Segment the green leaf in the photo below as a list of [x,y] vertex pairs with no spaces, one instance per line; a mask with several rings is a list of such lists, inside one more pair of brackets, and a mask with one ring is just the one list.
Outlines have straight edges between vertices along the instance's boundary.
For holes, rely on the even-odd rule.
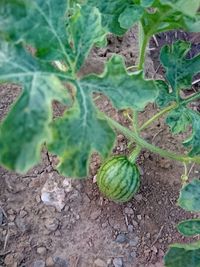
[[128,29],[132,27],[142,18],[144,11],[144,10],[141,6],[137,5],[133,5],[125,8],[124,10],[120,15],[118,20],[120,24],[121,28]]
[[105,27],[111,32],[118,35],[123,35],[126,31],[127,30],[125,27],[125,29],[120,26],[119,19],[120,15],[124,12],[125,9],[133,4],[133,1],[131,0],[109,0],[105,1],[93,0],[88,0],[88,4],[98,8],[102,14],[102,18],[103,26]]
[[159,90],[159,94],[156,100],[156,105],[157,103],[158,107],[163,108],[167,106],[172,102],[174,102],[176,101],[176,97],[174,93],[169,91],[169,87],[164,81],[160,80],[156,81],[156,84]]
[[200,6],[200,0],[188,0],[190,1],[182,0],[160,0],[161,3],[167,5],[165,4],[172,6],[172,8],[179,11],[188,16],[195,16]]
[[192,79],[193,76],[200,71],[200,55],[198,55],[191,59],[187,59],[186,56],[189,51],[191,46],[190,43],[189,43],[182,41],[178,41],[173,44],[174,45],[168,46],[168,45],[163,47],[161,51],[160,58],[161,62],[164,67],[166,71],[166,77],[174,92],[176,92],[180,90],[181,89],[186,89],[191,87]]
[[69,25],[68,30],[72,39],[73,45],[73,63],[76,70],[79,70],[88,54],[94,43],[101,43],[106,40],[105,39],[105,32],[102,28],[101,23],[101,15],[98,10],[97,8],[86,5],[87,6],[82,6],[71,18],[69,22]]
[[200,153],[200,114],[194,111],[190,110],[188,112],[192,122],[192,134],[183,144],[187,147],[192,148],[189,154],[191,156],[199,155]]
[[2,0],[0,3],[0,27],[1,25],[0,35],[6,36],[8,40],[8,38],[17,41],[15,42],[23,41],[37,49],[37,55],[46,59],[51,60],[65,59],[69,63],[68,49],[70,48],[67,37],[66,32],[66,17],[65,17],[68,7],[68,0],[57,0],[59,1],[49,0],[44,1],[42,0],[36,0],[32,1],[28,0]]
[[200,242],[196,242],[188,245],[186,244],[174,244],[170,246],[170,248],[165,256],[164,260],[165,264],[165,267],[200,267]]
[[53,142],[49,144],[49,150],[53,153],[59,156],[60,162],[58,166],[59,172],[66,176],[79,178],[86,177],[88,172],[88,163],[92,152],[96,151],[100,153],[104,158],[108,156],[114,144],[115,134],[108,124],[98,113],[89,96],[85,94],[84,89],[78,84],[77,97],[78,101],[73,108],[65,113],[64,117],[55,120],[53,124]]
[[171,130],[174,134],[176,134],[184,132],[188,129],[188,127],[191,123],[190,113],[187,108],[183,107],[179,107],[179,108],[172,110],[169,114],[166,120],[166,123],[170,126]]
[[105,69],[104,73],[100,76],[94,75],[90,75],[82,79],[81,83],[87,90],[92,91],[100,92],[104,94],[109,97],[113,104],[117,109],[122,109],[133,108],[137,110],[143,110],[146,105],[150,102],[154,102],[158,94],[158,89],[154,80],[145,80],[142,73],[136,74],[128,74],[125,67],[123,59],[121,56],[115,55],[108,62]]
[[0,45],[0,82],[13,82],[22,86],[23,90],[20,96],[8,115],[4,120],[0,126],[0,162],[2,165],[18,172],[25,172],[40,161],[40,153],[41,147],[45,141],[51,139],[51,132],[49,126],[52,118],[51,105],[53,99],[58,100],[66,104],[69,104],[69,98],[67,92],[66,92],[56,76],[60,74],[50,65],[42,64],[29,54],[20,46],[13,47],[7,43],[1,40]]
[[190,219],[192,220],[181,221],[183,222],[179,223],[177,227],[179,232],[185,236],[192,236],[200,234],[200,219]]
[[189,156],[193,156],[198,155],[200,154],[200,137],[199,139],[200,133],[200,114],[183,106],[180,105],[179,107],[171,111],[168,115],[166,121],[166,123],[170,126],[172,133],[176,134],[179,133],[185,132],[188,128],[189,125],[192,125],[192,133],[189,138],[182,143],[186,147],[191,148],[191,151],[189,152]]
[[144,7],[148,7],[152,6],[152,4],[156,1],[154,0],[141,0],[141,5]]
[[[147,8],[142,18],[142,23],[145,34],[150,37],[154,34],[171,30],[180,29],[178,30],[194,31],[194,30],[198,32],[197,25],[195,25],[196,17],[194,14],[194,10],[196,14],[196,6],[192,6],[190,1],[181,0],[175,1],[168,0],[164,0],[158,1],[159,0],[152,2],[152,7],[154,8],[154,12],[150,12]],[[180,1],[184,2],[183,6],[180,3]],[[189,8],[185,5],[190,5],[190,8]],[[188,16],[188,14],[191,15],[193,16]],[[195,0],[198,1],[200,0]]]
[[187,24],[188,31],[193,32],[199,32],[200,26],[200,14],[198,13],[195,17],[195,18],[186,17],[185,20],[186,26]]
[[199,212],[200,210],[200,181],[196,179],[195,178],[192,182],[184,186],[181,191],[180,194],[178,201],[178,204],[184,209],[188,211]]

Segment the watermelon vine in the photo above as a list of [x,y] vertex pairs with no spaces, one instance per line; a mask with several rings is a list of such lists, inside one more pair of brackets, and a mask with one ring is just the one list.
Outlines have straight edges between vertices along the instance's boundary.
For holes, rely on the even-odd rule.
[[[119,202],[128,201],[136,192],[140,183],[139,172],[136,165],[136,158],[144,148],[161,156],[183,163],[184,170],[181,178],[183,184],[178,203],[183,208],[189,211],[200,212],[200,183],[198,178],[189,183],[188,164],[193,163],[200,164],[200,114],[196,111],[191,109],[189,104],[200,98],[200,92],[186,98],[182,97],[184,90],[191,87],[193,76],[200,72],[200,54],[189,59],[187,55],[190,50],[191,44],[183,41],[178,41],[171,45],[163,46],[160,52],[160,61],[165,71],[165,77],[161,80],[146,79],[144,72],[146,53],[149,42],[154,34],[176,29],[193,32],[200,32],[200,0],[183,1],[157,0],[110,0],[106,1],[92,0],[34,0],[0,0],[0,82],[5,83],[9,82],[18,84],[22,88],[20,96],[12,106],[7,116],[0,124],[0,164],[6,168],[21,173],[27,172],[31,168],[39,163],[41,151],[43,146],[59,158],[58,171],[63,175],[76,178],[86,178],[91,154],[95,151],[100,154],[104,162],[98,173],[97,181],[101,191],[112,200]],[[126,67],[123,57],[114,54],[107,62],[101,75],[93,74],[80,76],[80,70],[94,45],[100,47],[106,45],[108,32],[122,37],[133,25],[138,25],[140,51],[137,71]],[[166,116],[166,122],[173,134],[185,133],[190,127],[192,130],[191,134],[183,143],[188,152],[184,154],[180,154],[162,149],[148,142],[141,137],[141,132],[162,116]],[[166,267],[200,267],[200,245],[199,241],[193,244],[175,244],[171,246],[164,259]],[[113,106],[118,110],[125,110],[131,118],[133,129],[128,129],[99,110],[95,104],[93,93],[102,94],[109,98]],[[130,141],[135,143],[135,149],[128,158],[121,156],[114,158],[109,158],[116,139],[116,130],[124,134]],[[181,222],[178,226],[179,232],[187,236],[200,234],[200,219]],[[155,103],[161,110],[141,126],[138,121],[138,113],[144,110],[149,103]],[[66,110],[61,117],[53,119],[52,103],[55,99],[64,105]],[[33,48],[34,52],[30,52],[29,47]]]

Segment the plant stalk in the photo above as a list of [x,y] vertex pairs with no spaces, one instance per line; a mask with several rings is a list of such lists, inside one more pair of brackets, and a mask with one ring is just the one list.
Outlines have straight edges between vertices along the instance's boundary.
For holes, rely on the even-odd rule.
[[102,115],[113,128],[115,128],[121,132],[128,138],[134,141],[138,145],[142,148],[145,148],[149,150],[154,153],[159,154],[160,156],[168,158],[174,160],[187,163],[196,162],[194,163],[200,164],[200,157],[195,157],[191,158],[191,157],[180,154],[176,154],[176,153],[164,150],[151,144],[150,144],[140,137],[138,136],[130,130],[120,124],[114,120],[102,113]]
[[142,149],[138,144],[133,151],[131,153],[128,158],[131,163],[135,163],[136,160]]
[[173,103],[173,104],[169,106],[157,113],[151,118],[147,121],[140,127],[140,131],[142,131],[146,128],[156,120],[165,114],[174,109],[178,106],[177,103]]
[[145,61],[146,52],[147,46],[149,42],[149,38],[150,39],[148,35],[144,35],[144,32],[143,27],[141,23],[139,23],[139,47],[140,51],[139,60],[138,68],[136,69],[140,70],[138,71],[143,70],[144,65]]
[[199,92],[195,94],[194,94],[191,96],[187,98],[183,101],[182,100],[181,104],[186,105],[191,102],[200,98],[200,92]]

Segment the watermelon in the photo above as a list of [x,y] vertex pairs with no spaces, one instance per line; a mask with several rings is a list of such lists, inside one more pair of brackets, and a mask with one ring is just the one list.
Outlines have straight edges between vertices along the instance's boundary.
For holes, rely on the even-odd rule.
[[140,174],[136,164],[130,162],[126,156],[114,156],[103,164],[99,170],[97,176],[97,183],[100,191],[109,199],[116,202],[126,202],[130,200],[138,190],[140,185]]

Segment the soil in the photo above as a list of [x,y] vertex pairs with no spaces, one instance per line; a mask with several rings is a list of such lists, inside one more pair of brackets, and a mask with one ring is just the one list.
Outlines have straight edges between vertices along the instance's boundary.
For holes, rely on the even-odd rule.
[[[71,180],[61,176],[55,171],[56,158],[49,154],[44,148],[42,152],[42,159],[41,164],[32,169],[24,176],[8,171],[0,167],[0,266],[17,267],[67,266],[72,267],[102,267],[106,266],[129,267],[163,267],[162,260],[169,244],[176,242],[186,242],[191,240],[180,235],[176,228],[176,224],[183,219],[196,217],[196,215],[182,210],[176,205],[181,184],[180,177],[183,172],[182,164],[168,160],[144,150],[138,159],[141,175],[142,183],[138,194],[128,203],[119,205],[107,200],[100,194],[96,184],[96,174],[101,162],[97,154],[93,155],[90,166],[90,173],[87,180]],[[94,49],[80,75],[92,72],[100,73],[103,67],[103,62],[114,52],[124,55],[127,66],[135,65],[138,53],[136,44],[137,34],[134,29],[122,38],[109,37],[108,47],[104,49]],[[159,146],[176,151],[184,151],[180,144],[184,136],[173,137],[164,123],[164,119],[160,119],[142,134],[145,139]],[[5,84],[0,86],[0,121],[4,118],[10,106],[19,94],[20,90],[16,85]],[[124,117],[123,112],[117,112],[105,97],[101,96],[96,101],[99,108],[123,124],[130,127],[130,122]],[[48,189],[49,183],[59,190],[61,206],[57,208],[45,205],[41,198],[42,192]],[[151,45],[151,56],[154,61],[148,56],[147,63],[146,75],[152,77],[160,73],[157,69],[159,64],[156,55],[161,47],[152,40]],[[122,134],[118,133],[118,140],[113,151],[114,154],[128,154],[128,142]],[[155,105],[149,105],[146,110],[140,114],[140,124],[156,112]],[[190,174],[190,178],[199,177],[200,167],[194,165]]]

